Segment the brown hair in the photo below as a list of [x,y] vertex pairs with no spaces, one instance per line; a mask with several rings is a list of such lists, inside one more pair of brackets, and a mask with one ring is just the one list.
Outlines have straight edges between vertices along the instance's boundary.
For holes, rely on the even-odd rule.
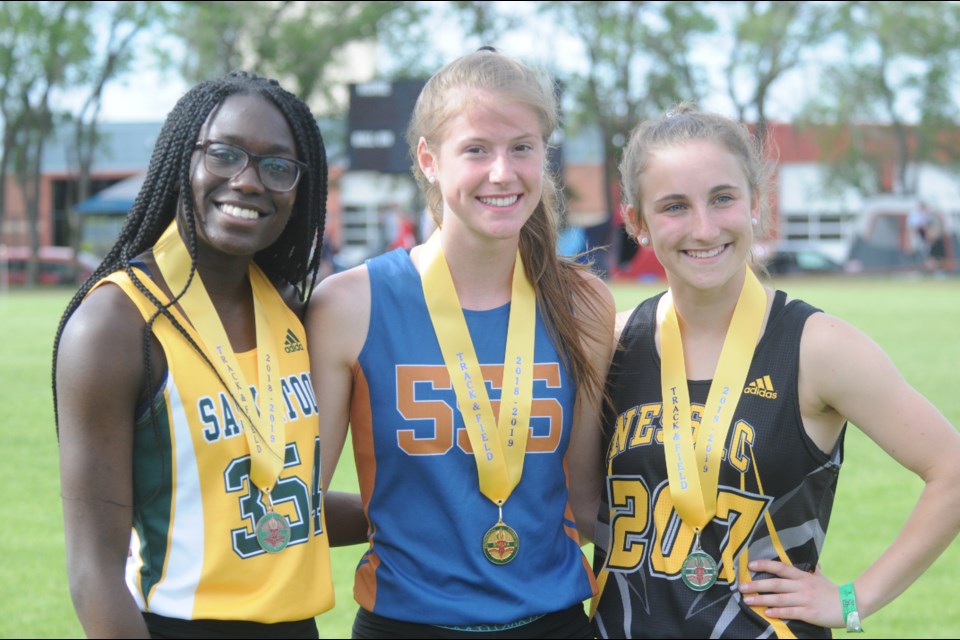
[[[468,100],[475,100],[477,91],[528,106],[537,114],[545,147],[559,123],[557,94],[554,84],[543,74],[518,61],[489,48],[484,48],[445,65],[427,82],[416,103],[407,132],[407,139],[413,161],[413,173],[425,196],[428,208],[438,225],[442,225],[442,197],[439,185],[430,183],[420,169],[415,151],[422,136],[429,146],[439,144],[452,117],[461,112]],[[544,165],[543,189],[540,201],[521,231],[519,247],[525,270],[535,289],[539,308],[547,328],[579,388],[602,389],[605,372],[592,366],[582,342],[583,334],[591,327],[603,327],[600,323],[602,304],[581,273],[586,267],[560,257],[556,249],[562,199],[555,178]],[[593,318],[576,318],[573,299],[580,299]]]
[[625,148],[620,168],[623,197],[626,203],[634,208],[633,216],[628,220],[630,234],[637,236],[644,213],[642,209],[641,177],[648,164],[650,155],[657,150],[679,145],[691,141],[713,141],[723,146],[738,160],[747,179],[751,194],[759,205],[757,237],[765,233],[770,217],[769,195],[773,164],[764,157],[764,142],[751,134],[746,126],[724,116],[699,111],[690,103],[684,102],[660,117],[645,121],[635,127]]

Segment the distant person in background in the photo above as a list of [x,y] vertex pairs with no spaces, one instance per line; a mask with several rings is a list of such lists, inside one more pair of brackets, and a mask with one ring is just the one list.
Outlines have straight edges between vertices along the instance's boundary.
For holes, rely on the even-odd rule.
[[273,81],[248,73],[238,72],[193,86],[177,103],[161,129],[145,180],[118,239],[98,269],[72,299],[61,320],[54,347],[54,384],[69,587],[78,616],[88,637],[260,637],[318,638],[314,617],[334,606],[320,479],[318,425],[301,316],[318,276],[326,207],[327,165],[322,137],[308,105]]
[[543,75],[498,52],[483,49],[448,64],[431,77],[417,100],[408,135],[417,180],[439,229],[411,251],[397,249],[322,281],[312,299],[307,321],[321,424],[324,483],[330,479],[350,426],[363,503],[369,519],[369,548],[357,566],[354,595],[360,606],[353,628],[354,638],[593,638],[582,604],[596,586],[581,548],[569,502],[589,493],[580,490],[581,465],[600,456],[579,445],[598,429],[598,405],[612,343],[613,299],[606,286],[585,267],[557,256],[558,195],[547,165],[547,142],[559,123],[555,88]]
[[399,248],[406,249],[410,249],[417,244],[415,226],[407,213],[394,204],[386,210],[385,214],[386,220],[385,226],[387,242],[386,249],[387,251]]
[[907,215],[907,226],[910,233],[915,255],[919,263],[926,267],[930,257],[931,248],[934,240],[933,216],[926,202],[921,199],[914,208]]
[[587,252],[586,235],[581,227],[571,225],[564,228],[559,234],[557,250],[561,256],[572,259],[585,264],[589,263],[589,253]]
[[[628,222],[641,245],[652,247],[666,271],[669,290],[618,316],[618,343],[607,380],[614,410],[602,424],[607,482],[594,493],[601,504],[595,540],[595,567],[602,592],[594,620],[598,635],[609,638],[830,637],[832,628],[862,631],[861,621],[894,599],[921,575],[953,541],[960,527],[960,435],[941,413],[901,376],[886,353],[851,325],[760,283],[751,266],[754,241],[767,222],[768,171],[761,148],[739,122],[681,105],[664,116],[639,124],[628,141],[621,166]],[[818,565],[844,455],[844,434],[852,423],[925,483],[923,491],[896,540],[860,575],[835,584]]]
[[381,243],[383,248],[378,249],[377,253],[384,251],[393,243],[399,232],[401,214],[398,207],[395,203],[379,206],[379,215],[380,231],[382,235]]
[[437,228],[437,223],[429,207],[425,207],[421,213],[418,228],[418,243],[424,243]]
[[934,222],[931,226],[928,235],[930,249],[927,261],[927,270],[934,273],[939,272],[945,268],[945,263],[948,257],[948,244],[952,241],[950,235],[941,221],[934,217]]
[[329,236],[328,234],[324,234],[321,251],[321,264],[318,273],[318,281],[338,271],[339,268],[336,257],[340,249]]

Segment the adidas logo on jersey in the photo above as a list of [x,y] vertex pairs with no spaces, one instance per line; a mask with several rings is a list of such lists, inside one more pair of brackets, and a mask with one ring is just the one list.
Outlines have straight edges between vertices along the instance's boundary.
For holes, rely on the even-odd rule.
[[291,353],[304,350],[304,348],[302,343],[292,331],[289,327],[288,329],[285,341],[285,350],[287,353]]
[[776,399],[778,395],[773,386],[772,381],[769,375],[766,375],[753,381],[744,388],[744,393],[758,396],[769,399]]

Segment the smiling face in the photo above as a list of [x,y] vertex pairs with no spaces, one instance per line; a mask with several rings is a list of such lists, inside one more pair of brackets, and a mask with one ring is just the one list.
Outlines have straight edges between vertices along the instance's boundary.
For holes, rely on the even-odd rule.
[[[239,257],[249,257],[274,243],[281,234],[290,218],[296,195],[296,189],[285,192],[272,191],[264,187],[253,160],[234,178],[225,178],[214,175],[205,168],[202,150],[196,150],[193,158],[191,186],[197,214],[197,231],[203,255],[218,254]],[[254,154],[298,159],[293,135],[285,118],[275,105],[261,95],[231,95],[212,112],[200,132],[200,142],[210,139],[240,147]]]
[[720,144],[707,140],[695,140],[650,152],[648,163],[640,178],[642,197],[641,236],[648,235],[655,253],[667,272],[671,288],[679,286],[707,289],[725,286],[738,287],[753,243],[752,218],[759,214],[745,173],[739,160]]
[[482,93],[474,93],[463,97],[462,103],[468,106],[447,122],[441,140],[429,143],[421,137],[416,154],[424,174],[436,181],[442,194],[444,233],[469,234],[482,239],[495,240],[518,237],[521,229],[539,203],[542,195],[545,152],[540,123],[534,110],[523,103],[498,101],[497,97]]

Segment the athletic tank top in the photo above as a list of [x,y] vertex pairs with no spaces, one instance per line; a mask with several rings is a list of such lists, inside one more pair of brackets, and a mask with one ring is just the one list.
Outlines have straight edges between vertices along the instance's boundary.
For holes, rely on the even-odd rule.
[[[167,360],[167,377],[153,399],[156,427],[146,406],[137,419],[133,454],[135,534],[126,576],[129,588],[143,611],[179,619],[243,620],[267,623],[309,619],[331,608],[334,600],[320,489],[318,421],[302,324],[273,288],[267,304],[283,307],[285,323],[273,329],[278,333],[278,355],[286,439],[284,468],[273,491],[274,510],[288,518],[292,528],[289,546],[277,553],[266,553],[257,542],[254,524],[265,512],[265,499],[250,479],[250,453],[239,419],[241,412],[211,369],[188,343],[184,335],[162,316],[152,326]],[[157,309],[121,270],[100,281],[116,283],[139,308],[144,320],[152,318]],[[248,381],[257,381],[256,351],[236,355]],[[138,277],[160,301],[168,298],[141,270]],[[190,325],[174,307],[171,311],[194,339],[199,339]]]
[[[498,521],[498,508],[480,492],[476,464],[423,296],[420,277],[405,251],[397,250],[367,261],[371,286],[371,316],[367,339],[358,358],[350,419],[361,494],[369,521],[369,548],[358,565],[354,594],[361,607],[385,617],[424,624],[465,626],[508,623],[563,609],[589,598],[594,589],[593,577],[579,543],[568,500],[565,456],[572,426],[575,389],[539,316],[536,326],[532,416],[522,478],[503,508],[503,521],[519,534],[519,551],[510,563],[498,566],[487,560],[482,551],[483,534]],[[464,311],[494,410],[498,408],[510,304],[488,311]]]
[[[842,455],[843,434],[829,456],[821,451],[806,434],[801,421],[797,389],[800,339],[806,319],[818,310],[796,299],[785,305],[786,295],[778,290],[764,335],[759,341],[728,433],[720,472],[716,515],[701,534],[702,549],[718,562],[718,580],[704,592],[694,592],[681,581],[680,566],[695,546],[691,529],[681,526],[670,496],[662,441],[661,362],[655,343],[655,313],[661,294],[642,303],[628,320],[613,360],[608,380],[616,413],[604,420],[605,465],[610,465],[597,526],[594,568],[608,573],[594,622],[598,635],[611,638],[638,637],[768,637],[784,633],[783,621],[772,624],[744,604],[737,589],[747,559],[778,559],[810,572],[816,567],[831,512]],[[711,382],[688,380],[693,425],[698,427]],[[831,630],[792,620],[785,625],[798,637],[831,637]]]

